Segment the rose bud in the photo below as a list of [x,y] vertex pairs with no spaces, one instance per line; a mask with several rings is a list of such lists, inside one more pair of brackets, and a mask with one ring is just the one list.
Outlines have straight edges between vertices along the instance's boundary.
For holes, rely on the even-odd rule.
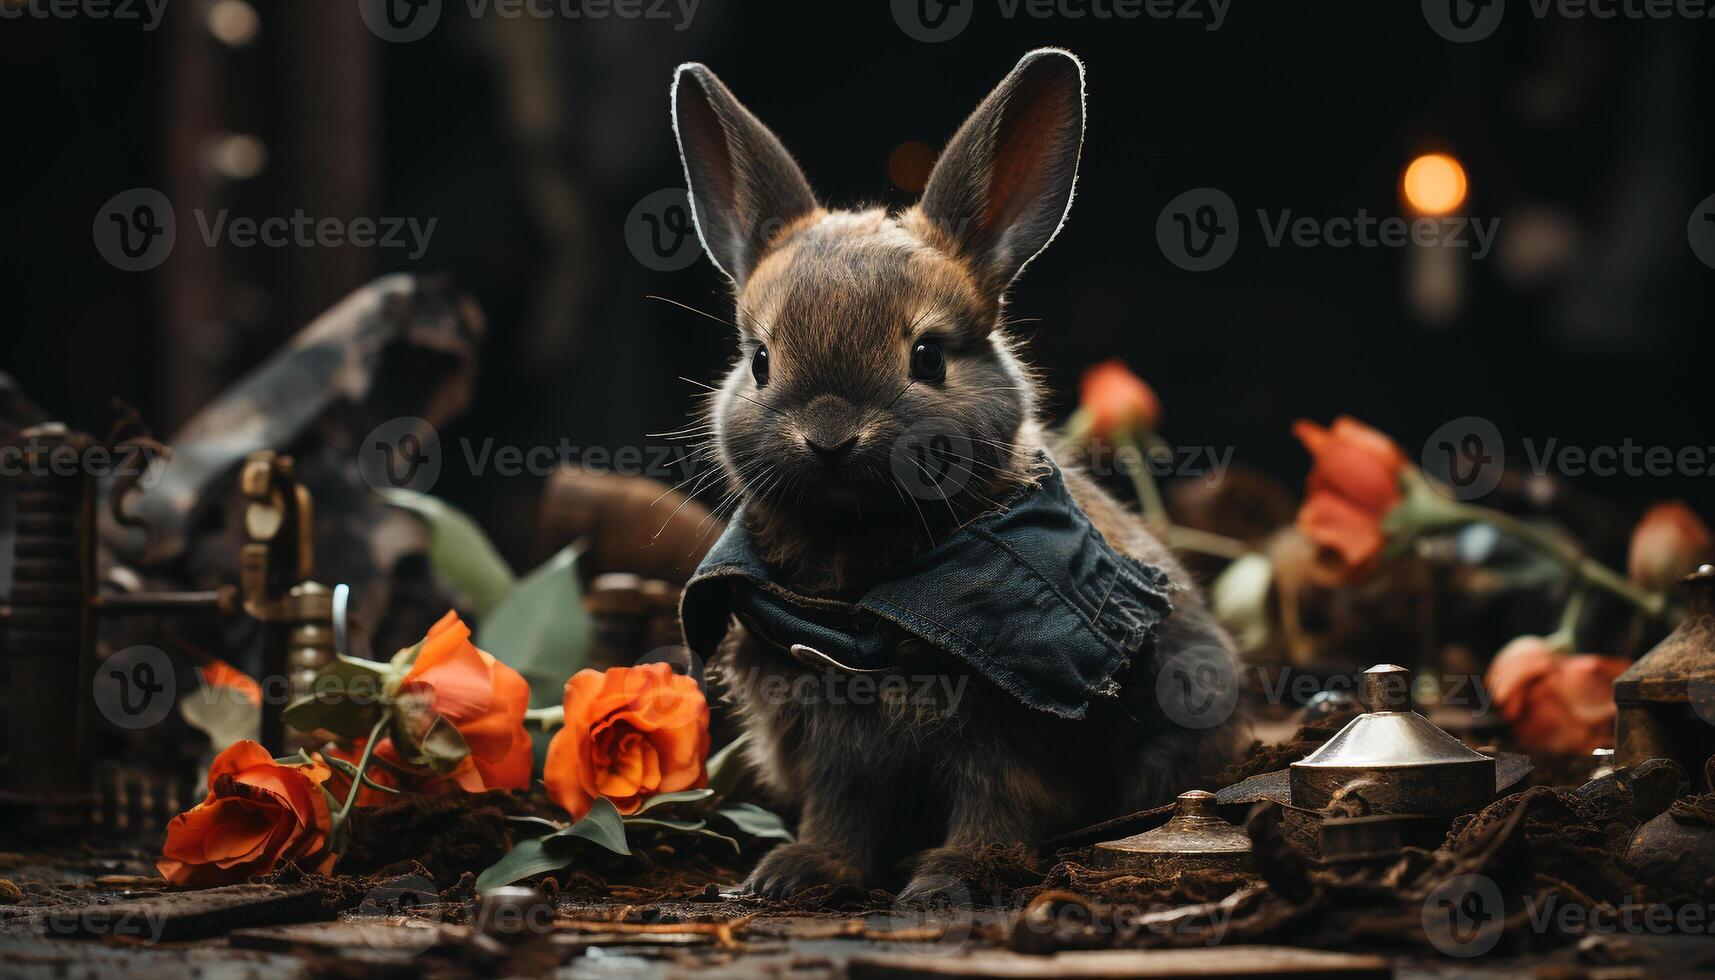
[[633,814],[653,795],[703,787],[708,780],[705,765],[709,747],[709,708],[701,688],[693,678],[675,673],[668,664],[657,662],[638,667],[582,670],[567,682],[564,692],[564,727],[553,735],[543,772],[549,796],[575,817],[582,817],[599,797],[608,798],[622,814]]
[[279,764],[256,741],[238,741],[215,758],[208,775],[209,793],[204,801],[170,821],[157,870],[175,885],[200,887],[238,882],[271,872],[283,862],[292,861],[305,869],[325,874],[336,858],[327,848],[332,819],[321,785],[329,776],[329,770],[319,763]]
[[1648,509],[1632,533],[1628,557],[1628,573],[1633,581],[1645,587],[1660,591],[1670,587],[1713,556],[1711,531],[1698,516],[1682,502],[1657,503]]
[[1122,360],[1112,359],[1089,368],[1083,375],[1081,387],[1081,407],[1089,416],[1089,435],[1098,438],[1108,438],[1117,431],[1154,432],[1161,425],[1162,411],[1160,400],[1151,387],[1128,368]]

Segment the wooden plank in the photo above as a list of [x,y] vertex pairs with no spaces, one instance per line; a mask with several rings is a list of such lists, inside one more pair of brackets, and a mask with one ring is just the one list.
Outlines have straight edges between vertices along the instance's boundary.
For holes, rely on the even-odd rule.
[[970,978],[1013,980],[1040,978],[1154,978],[1169,977],[1232,978],[1255,977],[1288,978],[1391,978],[1393,969],[1384,957],[1272,946],[1237,946],[1217,948],[1067,952],[1042,957],[1001,951],[984,951],[958,956],[936,957],[911,953],[854,956],[847,965],[850,980]]
[[164,894],[103,905],[66,906],[44,910],[41,917],[46,935],[58,938],[116,937],[148,943],[174,942],[221,934],[237,928],[329,919],[320,890],[304,885],[289,886],[246,884]]

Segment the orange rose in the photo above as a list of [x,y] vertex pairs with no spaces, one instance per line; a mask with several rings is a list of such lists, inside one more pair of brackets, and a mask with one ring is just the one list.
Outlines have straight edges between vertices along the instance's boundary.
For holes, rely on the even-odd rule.
[[1112,359],[1089,368],[1083,375],[1081,389],[1081,404],[1091,418],[1090,435],[1104,439],[1117,430],[1155,431],[1160,426],[1162,411],[1160,400],[1151,387],[1134,373],[1120,359]]
[[622,814],[636,813],[646,799],[655,794],[703,787],[707,782],[706,763],[709,746],[709,707],[695,679],[675,673],[667,663],[652,663],[641,667],[581,670],[567,682],[564,692],[564,727],[552,737],[543,773],[550,797],[575,817],[582,817],[599,797],[608,797]]
[[[459,787],[470,792],[528,787],[532,768],[532,743],[523,723],[529,700],[528,682],[516,671],[470,643],[471,630],[450,610],[427,634],[410,669],[398,686],[399,696],[423,696],[428,707],[457,729],[469,748],[469,754],[448,777]],[[391,746],[377,746],[378,753]]]
[[331,868],[336,856],[326,849],[331,826],[330,811],[320,785],[330,774],[323,764],[277,764],[260,744],[244,739],[217,755],[209,770],[209,794],[203,802],[172,819],[157,870],[175,885],[200,887],[237,882],[272,871],[282,862],[291,861],[322,874]]
[[1633,581],[1648,588],[1659,590],[1668,588],[1711,556],[1712,548],[1711,532],[1701,519],[1683,503],[1678,501],[1656,504],[1647,511],[1632,533],[1628,558],[1628,572]]
[[1611,684],[1630,664],[1626,659],[1585,654],[1569,655],[1559,652],[1543,637],[1523,636],[1511,641],[1493,660],[1485,677],[1496,706],[1510,723],[1521,746],[1527,750],[1581,756],[1612,742],[1615,711]]
[[1399,447],[1385,435],[1349,417],[1340,417],[1327,429],[1303,419],[1294,424],[1293,431],[1314,458],[1307,486],[1307,497],[1298,514],[1297,525],[1349,578],[1370,568],[1388,540],[1382,528],[1382,519],[1403,498],[1399,480],[1407,462]]

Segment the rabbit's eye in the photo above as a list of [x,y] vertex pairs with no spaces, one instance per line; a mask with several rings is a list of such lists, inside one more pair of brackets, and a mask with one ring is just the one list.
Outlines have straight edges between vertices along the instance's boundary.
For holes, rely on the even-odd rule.
[[752,358],[751,366],[753,377],[757,386],[762,387],[767,385],[769,378],[769,370],[770,366],[769,353],[766,346],[759,345]]
[[910,363],[911,375],[914,379],[935,382],[943,380],[945,376],[945,360],[942,348],[939,342],[932,339],[926,339],[918,342],[913,349]]

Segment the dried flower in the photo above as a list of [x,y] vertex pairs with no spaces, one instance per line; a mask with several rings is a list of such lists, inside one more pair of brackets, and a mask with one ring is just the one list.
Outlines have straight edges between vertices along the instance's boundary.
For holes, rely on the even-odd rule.
[[1612,742],[1616,710],[1612,693],[1612,682],[1631,664],[1625,659],[1587,654],[1569,655],[1557,650],[1549,640],[1536,636],[1521,636],[1507,644],[1491,663],[1485,679],[1497,708],[1511,724],[1520,745],[1528,750],[1581,756]]
[[1400,479],[1408,463],[1398,446],[1385,435],[1349,417],[1339,417],[1329,429],[1302,419],[1292,429],[1314,459],[1305,501],[1298,514],[1297,526],[1340,571],[1348,580],[1370,570],[1388,540],[1382,520],[1403,498]]
[[281,862],[292,861],[309,870],[326,873],[336,858],[328,848],[331,815],[321,784],[329,778],[329,769],[319,763],[278,764],[260,744],[248,740],[237,742],[218,755],[208,771],[209,793],[204,801],[170,821],[157,870],[174,885],[206,886],[237,882],[273,871]]
[[1657,503],[1645,513],[1632,534],[1628,557],[1628,574],[1633,581],[1648,588],[1658,590],[1669,588],[1704,561],[1708,561],[1713,550],[1711,532],[1699,516],[1681,501]]
[[695,679],[676,673],[664,662],[641,666],[611,668],[603,672],[584,669],[567,681],[564,694],[564,726],[552,738],[543,773],[550,797],[575,817],[582,817],[599,797],[609,798],[622,814],[635,814],[650,795],[702,787],[707,781],[706,762],[709,746],[709,707]]

